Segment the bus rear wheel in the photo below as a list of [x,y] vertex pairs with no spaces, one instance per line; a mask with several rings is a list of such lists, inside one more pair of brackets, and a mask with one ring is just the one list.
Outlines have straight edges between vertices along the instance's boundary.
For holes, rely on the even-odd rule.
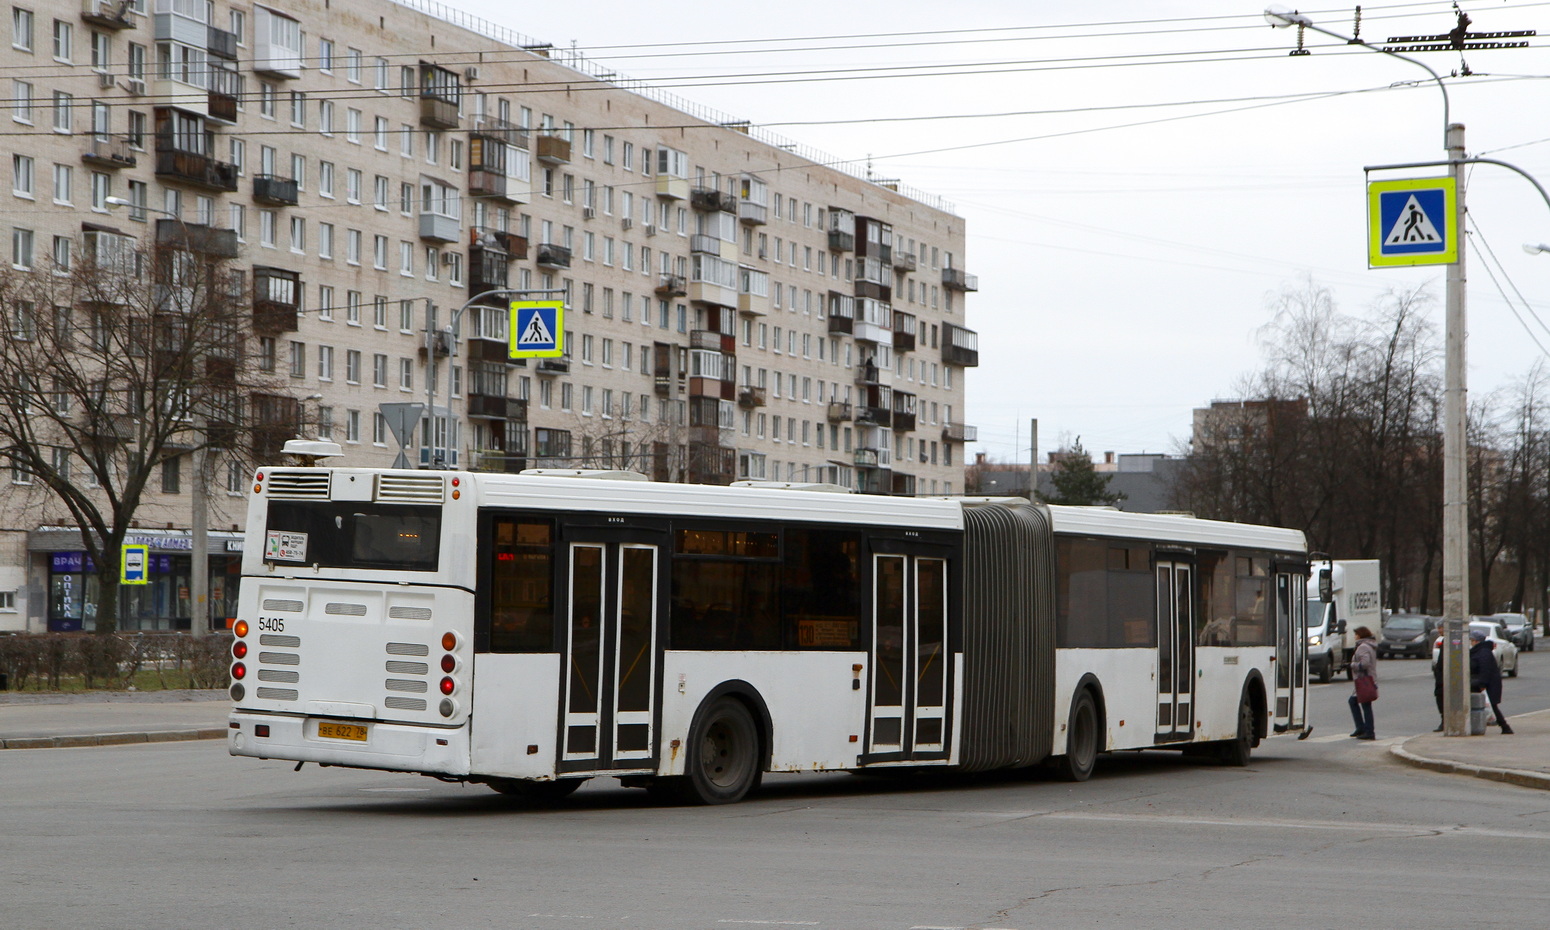
[[1073,699],[1068,721],[1066,754],[1058,758],[1056,763],[1058,775],[1064,780],[1074,782],[1086,781],[1091,775],[1095,765],[1099,741],[1099,722],[1097,708],[1090,691],[1084,688]]
[[501,794],[535,801],[548,802],[560,800],[574,793],[587,778],[563,778],[550,781],[534,781],[506,778],[490,778],[487,783],[490,788]]
[[701,804],[736,803],[759,785],[762,776],[759,733],[752,716],[742,701],[729,697],[719,697],[701,710],[690,733],[685,761],[686,774],[683,779],[669,782],[684,802]]

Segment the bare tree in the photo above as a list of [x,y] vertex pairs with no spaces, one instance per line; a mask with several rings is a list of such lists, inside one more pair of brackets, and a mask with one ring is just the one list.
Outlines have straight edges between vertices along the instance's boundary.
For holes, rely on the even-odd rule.
[[190,228],[174,220],[176,235],[147,250],[128,237],[103,233],[86,236],[84,254],[70,269],[0,270],[0,304],[9,328],[0,361],[0,461],[25,488],[63,505],[77,526],[98,580],[95,630],[109,633],[117,627],[120,551],[159,473],[165,487],[174,486],[191,454],[215,449],[222,456],[244,456],[244,439],[267,446],[267,432],[293,434],[299,422],[251,423],[244,410],[250,399],[261,414],[264,397],[278,397],[269,381],[245,362],[254,320],[243,277],[228,268],[223,247],[190,235]]

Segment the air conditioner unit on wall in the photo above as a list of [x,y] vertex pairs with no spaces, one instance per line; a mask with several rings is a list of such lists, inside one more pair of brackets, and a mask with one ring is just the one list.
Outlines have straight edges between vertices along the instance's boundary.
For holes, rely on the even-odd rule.
[[145,80],[142,78],[132,78],[127,79],[127,86],[129,93],[137,96],[144,95],[146,90]]
[[474,81],[480,79],[480,72],[478,66],[467,66],[464,71],[464,78],[468,81]]
[[621,221],[622,229],[627,230],[631,229],[633,226],[633,219],[629,217],[624,217]]
[[100,87],[106,89],[116,86],[116,78],[111,72],[98,72],[99,84]]
[[645,235],[649,237],[656,235],[656,227],[649,223],[644,226]]
[[596,207],[586,206],[582,210],[583,219],[589,220],[595,218],[596,214]]

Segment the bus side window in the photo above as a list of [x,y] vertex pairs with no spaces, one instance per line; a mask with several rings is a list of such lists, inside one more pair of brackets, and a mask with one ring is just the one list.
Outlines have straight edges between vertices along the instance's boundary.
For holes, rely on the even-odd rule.
[[553,524],[549,521],[521,521],[510,518],[497,518],[493,523],[491,541],[490,651],[498,653],[535,653],[555,651],[553,596]]

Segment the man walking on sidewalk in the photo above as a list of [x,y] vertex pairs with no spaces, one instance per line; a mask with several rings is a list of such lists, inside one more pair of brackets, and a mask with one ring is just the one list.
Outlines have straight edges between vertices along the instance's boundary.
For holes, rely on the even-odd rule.
[[1499,707],[1502,690],[1502,680],[1500,668],[1494,652],[1494,647],[1483,630],[1472,629],[1470,635],[1472,642],[1470,657],[1471,691],[1485,694],[1503,734],[1510,734],[1514,732]]

